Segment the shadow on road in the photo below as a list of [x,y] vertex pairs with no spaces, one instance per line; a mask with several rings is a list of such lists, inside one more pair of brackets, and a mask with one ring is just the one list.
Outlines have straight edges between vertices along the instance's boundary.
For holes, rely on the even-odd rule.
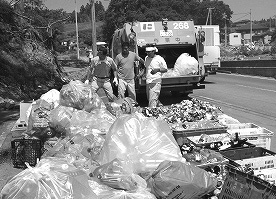
[[205,82],[201,83],[202,84],[215,84],[215,82],[203,81]]

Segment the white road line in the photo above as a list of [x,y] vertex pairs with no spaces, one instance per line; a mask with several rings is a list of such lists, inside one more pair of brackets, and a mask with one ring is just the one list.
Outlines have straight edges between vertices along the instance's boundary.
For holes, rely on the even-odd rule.
[[276,93],[276,90],[265,89],[261,88],[248,86],[236,84],[236,85],[241,87],[252,88],[253,89],[265,91],[274,92]]

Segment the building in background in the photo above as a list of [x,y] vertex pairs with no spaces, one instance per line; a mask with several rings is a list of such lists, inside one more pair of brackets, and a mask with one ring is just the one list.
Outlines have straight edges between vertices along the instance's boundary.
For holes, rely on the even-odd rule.
[[229,45],[232,46],[240,46],[242,44],[242,40],[241,33],[230,33],[229,36]]

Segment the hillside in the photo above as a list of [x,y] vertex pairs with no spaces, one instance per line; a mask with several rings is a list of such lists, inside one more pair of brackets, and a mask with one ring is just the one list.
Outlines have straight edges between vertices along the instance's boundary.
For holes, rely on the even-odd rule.
[[[64,24],[64,32],[63,32],[64,34],[75,33],[76,31],[76,24],[74,23],[70,23],[72,24]],[[78,23],[78,28],[79,32],[82,31],[87,30],[91,30],[91,22],[86,22],[82,23]],[[96,28],[101,27],[103,23],[104,22],[96,22]]]

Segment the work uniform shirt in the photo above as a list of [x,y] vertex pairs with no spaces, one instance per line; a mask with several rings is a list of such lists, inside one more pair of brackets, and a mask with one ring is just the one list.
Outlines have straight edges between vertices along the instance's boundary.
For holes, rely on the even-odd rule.
[[155,55],[153,58],[146,56],[145,60],[146,74],[146,82],[147,84],[152,83],[161,83],[162,79],[162,73],[160,72],[154,73],[156,74],[151,74],[151,71],[154,69],[167,69],[167,65],[164,59],[164,58],[159,55]]
[[115,59],[115,62],[117,66],[117,70],[118,76],[120,79],[129,80],[134,79],[135,75],[134,70],[135,65],[135,61],[139,61],[140,59],[140,58],[136,53],[129,51],[129,53],[127,57],[125,57],[121,54],[123,53],[118,54]]
[[115,72],[117,69],[117,67],[115,63],[112,58],[107,56],[104,60],[100,60],[99,57],[99,55],[91,60],[91,64],[90,69],[91,70],[95,69],[94,70],[93,76],[101,78],[109,78],[110,76],[111,69],[113,69]]

